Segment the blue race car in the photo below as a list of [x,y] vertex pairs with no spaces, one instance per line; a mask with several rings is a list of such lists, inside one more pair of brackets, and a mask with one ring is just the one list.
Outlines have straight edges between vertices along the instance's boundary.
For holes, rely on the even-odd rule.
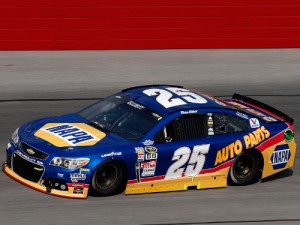
[[101,196],[106,196],[124,192],[128,194],[186,190],[190,188],[204,189],[208,188],[225,187],[229,181],[236,185],[246,185],[291,167],[294,165],[296,150],[294,135],[293,119],[281,112],[265,104],[245,96],[234,94],[232,99],[223,100],[178,86],[164,85],[151,85],[130,88],[103,99],[77,113],[40,119],[23,125],[14,132],[7,146],[7,160],[2,169],[8,176],[36,190],[58,196],[73,198],[87,198],[88,193]]

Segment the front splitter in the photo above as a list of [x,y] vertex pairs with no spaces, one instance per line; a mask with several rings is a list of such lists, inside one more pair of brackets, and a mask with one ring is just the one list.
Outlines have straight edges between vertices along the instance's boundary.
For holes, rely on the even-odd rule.
[[81,199],[86,199],[88,195],[88,190],[89,188],[84,187],[83,189],[83,193],[79,194],[75,194],[73,193],[75,188],[73,187],[68,187],[68,191],[62,191],[54,189],[52,189],[49,191],[48,192],[46,187],[34,182],[30,181],[27,180],[17,174],[12,170],[5,164],[4,163],[3,168],[4,173],[13,179],[22,184],[40,192],[55,196],[66,198]]

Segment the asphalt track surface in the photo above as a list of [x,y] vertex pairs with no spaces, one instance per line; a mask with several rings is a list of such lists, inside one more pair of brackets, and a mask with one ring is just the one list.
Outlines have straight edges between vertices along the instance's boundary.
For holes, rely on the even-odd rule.
[[[41,117],[75,112],[100,98],[126,87],[137,85],[155,83],[164,83],[179,84],[215,95],[228,96],[235,92],[253,96],[285,112],[295,119],[296,141],[300,133],[300,49],[286,49],[276,50],[181,50],[159,51],[78,51],[55,52],[0,52],[0,148],[0,163],[4,162],[6,143],[14,129],[24,122]],[[17,224],[32,225],[39,224],[48,225],[59,224],[63,225],[72,224],[174,224],[178,225],[207,224],[300,224],[300,161],[298,152],[295,167],[256,184],[242,187],[229,186],[227,188],[138,195],[132,196],[119,195],[105,198],[90,197],[86,200],[76,200],[54,197],[34,191],[14,181],[1,172],[0,177],[0,224],[13,225]]]

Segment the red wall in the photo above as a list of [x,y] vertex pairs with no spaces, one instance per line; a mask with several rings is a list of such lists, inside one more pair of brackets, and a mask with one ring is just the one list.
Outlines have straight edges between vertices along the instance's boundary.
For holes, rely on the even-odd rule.
[[0,50],[71,50],[102,49],[139,49],[184,48],[273,48],[300,47],[300,0],[156,0],[0,0]]

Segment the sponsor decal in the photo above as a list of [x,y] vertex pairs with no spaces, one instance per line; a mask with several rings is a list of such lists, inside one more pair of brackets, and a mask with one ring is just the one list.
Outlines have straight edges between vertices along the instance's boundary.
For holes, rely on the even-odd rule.
[[26,160],[35,164],[42,165],[44,164],[40,161],[30,157],[26,155],[19,150],[18,150],[14,153],[16,153],[21,157]]
[[195,114],[199,112],[196,110],[189,110],[187,111],[183,111],[179,112],[183,115],[188,114]]
[[136,147],[135,149],[137,156],[138,163],[139,162],[144,161],[145,157],[145,152],[143,147]]
[[144,168],[141,175],[143,177],[154,176],[155,172],[155,167],[153,168]]
[[90,169],[86,168],[80,168],[79,172],[81,173],[86,172],[86,173],[90,172]]
[[258,119],[256,118],[250,118],[249,123],[250,123],[250,127],[252,128],[256,128],[260,127],[260,124]]
[[67,185],[70,187],[77,188],[84,188],[85,184],[83,183],[71,183]]
[[60,177],[64,177],[64,174],[60,173],[57,173],[57,176]]
[[275,149],[271,157],[271,159],[272,165],[274,170],[279,169],[281,169],[285,167],[289,160],[290,156],[290,150],[288,144],[283,144],[285,145],[278,145]]
[[74,194],[83,194],[83,188],[74,188],[73,193]]
[[156,148],[152,146],[146,146],[145,149],[146,152],[151,153],[157,153],[157,148]]
[[35,136],[45,140],[54,145],[58,147],[86,146],[91,146],[95,144],[106,136],[106,134],[86,124],[82,123],[50,123],[45,125],[36,132]]
[[154,141],[150,140],[146,140],[142,143],[147,146],[148,145],[153,145],[154,143]]
[[[155,172],[156,164],[156,160],[158,156],[157,150],[158,149],[152,146],[146,146],[145,148],[141,147],[137,147],[135,148],[137,155],[137,161],[138,161],[135,166],[137,181],[140,182],[141,182],[141,177],[143,177],[154,176]],[[145,161],[145,160],[149,160],[150,161]]]
[[208,135],[214,135],[214,130],[211,126],[209,129],[208,127]]
[[152,160],[148,162],[143,162],[141,163],[141,167],[142,169],[149,168],[155,168],[156,166],[156,160]]
[[11,144],[9,142],[7,145],[7,149],[11,148]]
[[215,166],[228,160],[233,158],[237,155],[238,155],[242,152],[243,148],[242,142],[239,140],[236,141],[223,148],[217,152],[217,154],[216,159],[214,164]]
[[251,134],[246,135],[243,137],[245,145],[245,148],[248,149],[253,147],[260,143],[266,139],[270,137],[270,132],[263,126],[261,126],[261,127],[250,133]]
[[93,140],[97,140],[98,139],[91,134],[81,129],[68,124],[64,124],[64,125],[55,126],[47,128],[42,131],[45,131],[54,134],[62,138],[73,145],[75,145],[82,142]]
[[207,119],[208,127],[208,135],[214,135],[214,131],[213,124],[214,126],[213,118],[213,114],[211,113],[207,113],[207,115],[208,121]]
[[127,104],[137,109],[144,109],[145,107],[133,101],[129,101],[128,103],[127,101]]
[[249,119],[248,115],[244,114],[240,112],[237,112],[236,115],[244,119],[248,120]]
[[102,154],[101,156],[102,158],[105,157],[119,156],[122,155],[122,152],[110,152],[112,153]]
[[213,120],[212,115],[208,115],[208,126],[211,127],[212,127],[214,123]]
[[150,160],[157,159],[158,155],[157,153],[148,153],[145,155],[145,159],[148,160]]
[[241,140],[237,140],[218,151],[217,152],[215,161],[214,165],[216,166],[231,159],[235,158],[235,156],[239,155],[243,150],[243,144],[244,142],[245,149],[249,149],[255,146],[270,137],[270,132],[263,126],[261,126],[261,127],[250,133],[244,136],[242,142]]
[[156,167],[156,160],[151,160],[153,161],[146,162],[142,162],[140,166],[142,170],[142,172],[141,176],[144,177],[150,176],[154,176]]
[[266,121],[273,122],[278,121],[274,118],[269,116],[266,116],[266,115],[262,113],[257,110],[250,108],[247,106],[241,104],[237,102],[231,101],[229,103],[234,105],[242,109],[244,109],[244,110],[257,116],[260,117]]
[[74,182],[78,182],[80,180],[85,180],[86,178],[86,174],[78,173],[71,173],[70,176],[71,181]]
[[268,116],[263,117],[264,120],[271,122],[276,122],[277,120],[272,117]]

